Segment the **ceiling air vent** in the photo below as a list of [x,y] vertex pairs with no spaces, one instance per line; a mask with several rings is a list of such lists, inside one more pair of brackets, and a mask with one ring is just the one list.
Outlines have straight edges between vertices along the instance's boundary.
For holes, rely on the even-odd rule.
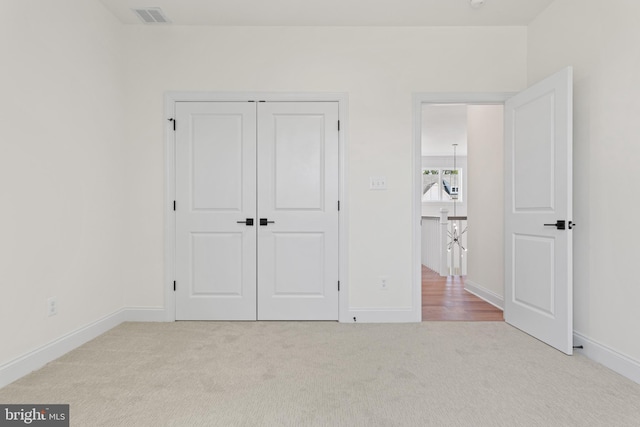
[[146,24],[163,24],[170,23],[169,19],[165,15],[161,8],[157,7],[148,7],[146,8],[142,8],[132,9],[135,14]]

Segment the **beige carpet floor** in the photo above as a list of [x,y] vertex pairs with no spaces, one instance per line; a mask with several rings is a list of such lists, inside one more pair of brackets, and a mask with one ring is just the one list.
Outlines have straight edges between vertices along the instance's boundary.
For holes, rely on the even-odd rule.
[[125,323],[18,381],[0,390],[0,403],[70,403],[71,426],[640,426],[640,385],[633,382],[580,355],[566,356],[502,322],[431,322],[411,324],[342,324],[327,322],[180,322],[172,323]]

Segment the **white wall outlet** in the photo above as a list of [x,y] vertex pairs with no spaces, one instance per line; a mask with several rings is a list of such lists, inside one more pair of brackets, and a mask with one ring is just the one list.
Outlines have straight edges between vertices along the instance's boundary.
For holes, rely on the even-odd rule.
[[389,280],[388,276],[380,276],[380,289],[385,290],[387,290],[389,285]]
[[384,176],[371,176],[370,179],[370,190],[386,190],[387,188],[386,181],[386,177]]
[[57,298],[53,297],[47,299],[47,312],[49,317],[57,314],[58,306],[57,302]]

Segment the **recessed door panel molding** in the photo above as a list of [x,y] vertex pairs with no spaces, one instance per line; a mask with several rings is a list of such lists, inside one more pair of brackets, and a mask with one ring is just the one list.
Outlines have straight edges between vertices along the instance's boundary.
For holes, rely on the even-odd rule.
[[513,168],[513,200],[515,212],[538,211],[554,212],[555,195],[555,160],[556,156],[554,120],[555,114],[555,97],[553,92],[548,92],[537,98],[531,99],[514,109],[513,114],[514,125]]
[[192,233],[191,257],[192,261],[191,270],[192,274],[191,283],[193,287],[190,294],[194,297],[203,296],[213,296],[242,297],[243,255],[243,239],[242,232],[229,233],[229,232],[221,233]]
[[276,274],[275,281],[274,298],[287,297],[323,297],[332,290],[325,289],[328,284],[325,278],[325,262],[324,233],[306,232],[308,233],[273,233],[273,241],[274,245],[272,249],[274,266],[273,270]]
[[[513,238],[513,278],[512,283],[513,289],[512,293],[514,303],[519,304],[528,309],[537,311],[543,315],[553,317],[555,313],[555,303],[554,299],[555,291],[555,264],[555,239],[551,237],[528,236],[515,234]],[[536,263],[529,262],[535,259]],[[517,282],[518,286],[514,286]]]
[[215,210],[242,211],[243,179],[243,158],[242,154],[243,122],[243,114],[226,114],[219,112],[210,112],[190,115],[191,122],[189,126],[192,131],[188,143],[191,147],[191,160],[192,164],[191,185],[193,210]]
[[278,114],[273,116],[273,129],[274,135],[268,140],[273,142],[274,198],[274,210],[322,210],[324,205],[325,163],[325,146],[324,141],[325,115]]
[[505,102],[505,321],[531,335],[567,354],[573,354],[573,287],[572,228],[569,224],[573,221],[572,198],[572,68],[567,68],[518,94]]

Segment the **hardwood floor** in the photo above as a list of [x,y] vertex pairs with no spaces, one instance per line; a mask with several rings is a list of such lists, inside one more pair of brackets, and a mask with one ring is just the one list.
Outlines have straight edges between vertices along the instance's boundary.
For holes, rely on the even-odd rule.
[[472,294],[464,290],[464,276],[452,276],[444,277],[422,265],[422,311],[423,321],[503,321],[503,312],[497,308]]

